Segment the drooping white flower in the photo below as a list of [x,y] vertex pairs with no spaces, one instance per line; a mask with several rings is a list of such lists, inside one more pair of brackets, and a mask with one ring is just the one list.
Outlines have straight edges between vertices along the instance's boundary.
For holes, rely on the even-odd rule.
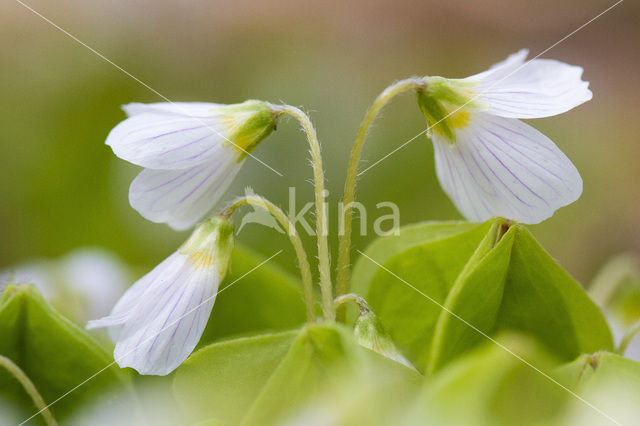
[[522,50],[484,72],[462,79],[447,79],[440,77],[424,77],[425,88],[418,91],[418,101],[432,131],[437,175],[442,187],[463,215],[470,221],[484,221],[496,215],[524,223],[537,223],[551,216],[556,210],[577,200],[582,193],[582,180],[576,168],[551,140],[532,127],[518,120],[553,116],[567,111],[591,99],[592,95],[587,82],[581,80],[582,68],[547,59],[535,59],[526,63],[527,50]]
[[122,106],[129,117],[114,128],[108,136],[106,142],[118,157],[145,168],[132,182],[129,193],[130,204],[144,217],[154,222],[167,223],[173,228],[180,230],[189,228],[203,218],[222,197],[238,172],[246,156],[275,129],[277,114],[270,103],[252,100],[240,104],[224,105],[209,103],[160,103],[146,104],[134,103]]
[[119,366],[135,368],[140,374],[165,375],[177,368],[194,349],[204,330],[217,294],[218,288],[228,269],[233,243],[233,225],[225,218],[215,216],[199,225],[188,240],[180,248],[127,290],[117,303],[109,316],[88,323],[87,328],[108,327],[110,336],[115,343],[114,358]]

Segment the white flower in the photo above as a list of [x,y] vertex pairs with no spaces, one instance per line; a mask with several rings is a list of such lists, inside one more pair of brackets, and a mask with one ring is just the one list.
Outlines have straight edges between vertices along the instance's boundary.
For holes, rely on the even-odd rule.
[[587,82],[581,80],[582,68],[547,59],[535,59],[525,64],[527,50],[522,50],[486,71],[464,79],[447,79],[440,77],[425,77],[425,88],[418,91],[418,102],[433,131],[432,137],[435,153],[437,176],[443,188],[463,215],[470,221],[483,221],[498,216],[525,223],[537,223],[551,216],[556,210],[577,200],[582,193],[582,180],[575,167],[550,139],[532,127],[518,120],[551,116],[565,112],[591,99],[592,95]]
[[214,217],[198,226],[183,246],[127,290],[117,303],[109,316],[89,322],[86,328],[109,327],[109,335],[115,343],[114,360],[122,367],[132,367],[141,374],[166,375],[179,366],[195,348],[206,326],[220,283],[227,271],[233,244],[233,226],[226,218]]
[[222,197],[236,175],[248,153],[274,130],[276,113],[271,105],[266,102],[251,100],[240,104],[224,105],[209,103],[166,103],[144,104],[135,103],[122,106],[129,117],[114,128],[108,136],[106,142],[118,157],[145,168],[132,182],[129,193],[129,202],[142,216],[154,222],[167,223],[174,229],[180,230],[189,228],[203,218]]

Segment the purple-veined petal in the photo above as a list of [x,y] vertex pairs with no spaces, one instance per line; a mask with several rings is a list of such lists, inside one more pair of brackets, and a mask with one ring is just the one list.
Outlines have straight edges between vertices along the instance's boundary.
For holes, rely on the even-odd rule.
[[552,215],[554,211],[577,200],[582,193],[582,180],[575,167],[550,139],[530,126],[516,119],[498,117],[485,113],[473,113],[469,125],[456,131],[456,142],[451,143],[434,132],[433,138],[437,175],[443,188],[463,215],[470,221],[484,221],[494,216],[498,216],[529,224],[538,223]]
[[[183,169],[205,163],[227,151],[233,151],[228,145],[228,130],[221,117],[214,113],[215,104],[194,104],[182,103],[177,106],[172,104],[130,104],[122,108],[131,116],[120,123],[109,133],[106,142],[118,157],[142,167],[157,169]],[[176,112],[182,110],[192,113],[191,115]]]
[[232,152],[218,157],[208,163],[184,170],[161,170],[145,169],[132,181],[129,192],[129,199],[131,206],[147,219],[159,223],[167,223],[173,228],[179,230],[187,229],[203,218],[222,197],[241,167]]
[[137,281],[121,296],[108,316],[95,320],[89,321],[86,327],[88,329],[92,329],[104,327],[108,327],[109,336],[115,343],[118,339],[120,333],[125,322],[129,320],[137,305],[143,301],[142,296],[145,292],[154,282],[163,276],[172,274],[177,264],[176,259],[178,254],[174,253],[157,266],[150,272]]
[[114,358],[121,367],[132,367],[142,374],[166,375],[179,366],[195,348],[204,330],[217,294],[219,285],[228,269],[233,248],[233,224],[226,217],[214,216],[200,224],[180,248],[132,286],[121,298],[109,316],[89,323],[87,328],[108,327],[111,335],[115,342]]
[[135,369],[141,374],[166,375],[179,366],[195,348],[204,330],[212,308],[218,288],[220,277],[215,267],[196,267],[187,256],[179,254],[173,261],[180,265],[177,271],[164,274],[156,279],[141,296],[141,300],[124,325],[120,333],[113,357],[121,367],[130,367]]
[[584,70],[580,67],[549,59],[535,59],[525,63],[527,51],[522,50],[487,71],[467,78],[461,81],[478,83],[474,88],[479,103],[487,106],[488,112],[502,117],[521,118],[538,118],[551,116],[563,113],[591,99],[592,94],[588,87],[589,83],[580,79]]

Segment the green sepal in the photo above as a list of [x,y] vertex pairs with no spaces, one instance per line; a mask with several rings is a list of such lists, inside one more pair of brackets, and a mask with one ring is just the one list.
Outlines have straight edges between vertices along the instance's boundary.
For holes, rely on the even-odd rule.
[[216,270],[220,277],[224,277],[229,267],[234,245],[234,227],[230,219],[223,216],[213,216],[197,225],[190,237],[187,240],[179,249],[180,253],[190,257],[199,266],[206,267],[215,266]]
[[242,160],[276,129],[277,122],[275,113],[270,103],[258,100],[248,100],[242,103],[227,105],[221,107],[221,114],[225,117],[225,121],[229,128],[229,140],[223,142],[238,151],[238,161]]
[[417,101],[420,108],[427,121],[429,127],[440,134],[451,143],[455,143],[456,138],[455,130],[466,125],[470,109],[478,109],[479,105],[474,99],[473,84],[456,80],[439,77],[425,77],[426,88],[416,90]]

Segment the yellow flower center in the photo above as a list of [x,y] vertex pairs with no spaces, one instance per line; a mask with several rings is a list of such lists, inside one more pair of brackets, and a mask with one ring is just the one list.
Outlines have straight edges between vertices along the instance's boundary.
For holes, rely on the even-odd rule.
[[198,270],[209,268],[213,265],[214,259],[213,250],[200,250],[189,254],[188,257],[195,269]]

